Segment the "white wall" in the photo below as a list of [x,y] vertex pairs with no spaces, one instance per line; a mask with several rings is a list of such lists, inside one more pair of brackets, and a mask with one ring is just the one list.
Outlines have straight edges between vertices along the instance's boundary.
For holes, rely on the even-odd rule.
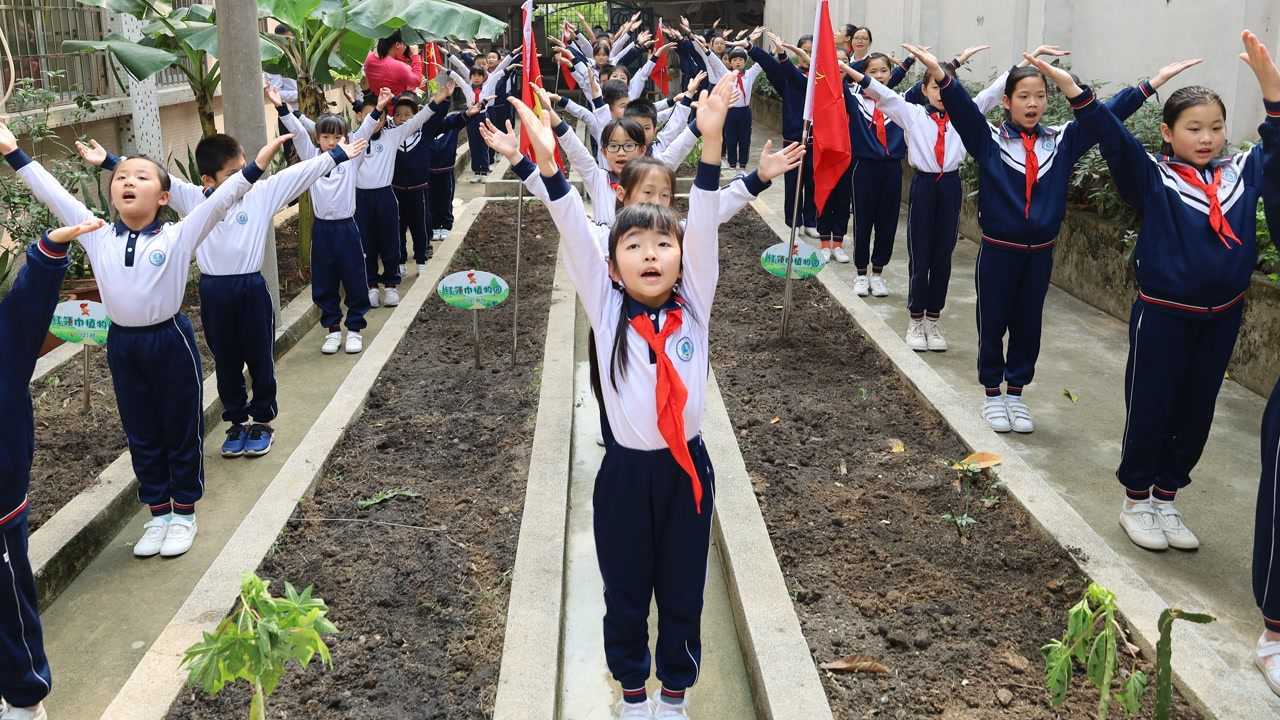
[[[904,56],[900,44],[909,41],[932,46],[940,56],[950,56],[969,45],[992,44],[992,49],[974,57],[967,77],[980,80],[1015,63],[1023,50],[1044,43],[1057,44],[1072,51],[1071,68],[1084,79],[1108,81],[1104,94],[1151,75],[1168,62],[1189,57],[1203,57],[1206,61],[1165,86],[1162,96],[1183,85],[1198,84],[1216,89],[1229,107],[1229,130],[1234,141],[1256,137],[1256,128],[1262,117],[1261,97],[1251,71],[1237,59],[1241,29],[1252,29],[1280,57],[1280,0],[830,0],[831,19],[839,31],[847,21],[870,27],[874,35],[873,49]],[[812,31],[816,0],[766,0],[765,23],[789,41]]]

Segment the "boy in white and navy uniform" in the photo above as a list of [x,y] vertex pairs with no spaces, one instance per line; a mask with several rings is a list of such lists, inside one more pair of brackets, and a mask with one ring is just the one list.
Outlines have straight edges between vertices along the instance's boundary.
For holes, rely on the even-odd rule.
[[[224,220],[215,226],[195,254],[201,273],[199,288],[202,328],[214,361],[219,397],[223,405],[222,420],[230,424],[221,452],[224,457],[263,456],[271,450],[274,432],[270,424],[278,415],[277,386],[274,370],[274,306],[261,271],[267,237],[273,228],[273,217],[321,177],[348,158],[339,147],[333,152],[289,168],[259,183],[228,211]],[[205,184],[203,188],[171,177],[170,206],[183,218],[210,197],[222,180],[244,166],[243,150],[235,139],[221,133],[201,139],[196,149],[196,162]],[[113,172],[119,159],[109,154],[101,167]],[[252,400],[247,392],[244,376],[246,366],[252,379]]]
[[748,53],[740,48],[734,48],[729,54],[729,69],[737,74],[736,81],[739,96],[729,111],[724,131],[724,136],[728,166],[732,168],[745,169],[750,159],[750,148],[752,129],[752,117],[750,103],[754,84],[764,68],[758,63],[746,68]]
[[[112,322],[108,338],[107,358],[139,488],[139,498],[153,514],[133,552],[137,557],[182,555],[190,546],[196,533],[195,504],[203,494],[203,374],[192,326],[180,311],[186,287],[189,266],[199,245],[263,173],[263,167],[279,144],[274,142],[177,224],[164,224],[154,218],[162,203],[152,208],[134,207],[133,212],[150,214],[153,221],[134,227],[121,221],[80,237]],[[67,225],[78,224],[94,218],[91,211],[21,149],[6,153],[6,160],[42,203]],[[129,201],[143,193],[128,188],[159,185],[162,200],[168,188],[167,173],[151,160],[145,175],[136,169],[144,159],[125,158],[115,175],[123,177],[121,197]]]
[[[342,342],[343,315],[340,300],[345,298],[347,335],[345,349],[347,353],[360,353],[363,348],[362,330],[368,325],[365,316],[370,307],[365,261],[365,246],[354,218],[356,210],[356,179],[359,167],[368,157],[367,153],[359,153],[314,182],[309,191],[315,215],[311,254],[312,300],[321,310],[320,324],[328,330],[321,350],[326,354],[336,354]],[[301,158],[307,161],[321,153],[316,143],[336,144],[348,136],[346,121],[335,115],[325,115],[309,126],[307,119],[290,112],[281,104],[277,109],[282,122],[293,136],[293,141]],[[380,121],[370,113],[350,138],[357,141],[370,137]]]
[[[399,304],[400,226],[398,206],[392,183],[398,149],[403,141],[421,128],[434,114],[433,105],[427,104],[404,124],[387,126],[372,135],[365,151],[367,157],[357,170],[356,220],[366,247],[366,272],[371,306],[395,306]],[[390,94],[380,97],[376,108],[370,112],[377,121],[392,98]],[[380,297],[378,291],[379,283],[384,288]]]

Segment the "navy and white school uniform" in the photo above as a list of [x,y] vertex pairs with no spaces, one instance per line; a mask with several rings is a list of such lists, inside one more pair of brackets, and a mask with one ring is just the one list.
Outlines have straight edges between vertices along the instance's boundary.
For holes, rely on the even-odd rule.
[[400,212],[400,254],[401,264],[407,263],[409,258],[405,232],[412,237],[414,262],[424,264],[431,255],[429,228],[431,224],[427,197],[432,167],[431,151],[433,138],[437,135],[442,121],[449,108],[448,100],[435,104],[433,117],[421,128],[404,139],[398,148],[392,182]]
[[728,110],[724,130],[725,151],[729,166],[745,169],[749,161],[752,129],[752,117],[750,103],[755,81],[763,71],[763,67],[757,63],[742,71],[736,72],[736,86],[740,94]]
[[[344,321],[340,300],[345,300],[346,308],[345,326],[349,331],[360,332],[368,325],[365,316],[370,308],[365,265],[365,245],[355,220],[356,206],[356,178],[359,167],[368,157],[365,152],[335,167],[313,183],[309,190],[315,217],[312,234],[311,267],[313,301],[321,310],[320,324],[331,332],[339,331]],[[304,119],[286,112],[281,115],[281,120],[293,135],[300,157],[308,161],[320,154]],[[354,141],[369,137],[378,122],[371,113],[351,136]]]
[[50,323],[68,263],[67,245],[53,242],[46,236],[27,248],[27,262],[18,274],[10,291],[0,301],[0,345],[6,349],[0,364],[0,410],[6,419],[6,430],[0,438],[0,584],[0,595],[0,696],[17,707],[35,706],[50,693],[52,678],[44,647],[36,587],[28,556],[28,490],[35,443],[33,414],[29,382]]
[[[1089,88],[1071,102],[1077,120],[1058,127],[1037,126],[1027,133],[1007,121],[998,128],[991,126],[960,83],[948,76],[941,82],[941,96],[947,113],[979,169],[979,221],[983,234],[976,270],[979,380],[989,395],[999,394],[1001,382],[1015,395],[1031,382],[1039,352],[1043,307],[1052,268],[1052,249],[1065,214],[1067,185],[1075,162],[1097,142],[1099,130],[1098,103]],[[1004,335],[1009,334],[1008,357],[1004,351]]]
[[1255,211],[1265,183],[1280,183],[1280,103],[1267,103],[1267,120],[1258,128],[1263,141],[1248,151],[1217,159],[1200,169],[1173,157],[1151,155],[1109,112],[1104,115],[1102,151],[1121,194],[1143,217],[1134,253],[1138,294],[1132,309],[1125,394],[1127,411],[1118,479],[1131,493],[1144,495],[1154,487],[1158,499],[1169,500],[1186,485],[1207,441],[1216,401],[1240,326],[1245,296],[1257,259]]
[[[373,288],[380,284],[386,287],[397,287],[401,280],[398,267],[400,263],[400,230],[399,209],[395,194],[391,187],[398,148],[410,136],[421,128],[436,112],[429,103],[402,125],[388,125],[371,136],[365,151],[365,161],[358,166],[356,180],[356,220],[366,247],[366,274],[369,287]],[[377,120],[380,112],[375,109],[370,114]],[[381,274],[377,271],[381,260]]]
[[[107,359],[139,489],[139,498],[156,516],[192,513],[203,492],[203,374],[192,326],[180,311],[191,261],[201,243],[263,173],[255,163],[249,163],[242,172],[235,173],[177,224],[156,222],[135,231],[119,221],[78,238],[88,258],[112,323],[108,335]],[[38,163],[18,149],[5,158],[37,197],[63,224],[72,225],[91,220],[95,216]]]
[[440,133],[431,139],[430,163],[431,173],[428,190],[429,215],[433,230],[450,231],[453,226],[453,202],[456,183],[455,172],[459,135],[467,127],[469,119],[464,112],[456,111],[446,116],[440,127]]
[[[488,175],[492,161],[490,150],[478,130],[486,118],[487,113],[474,117],[468,127],[468,139],[472,171],[477,175]],[[493,72],[488,74],[480,86],[473,86],[465,83],[459,87],[463,89],[467,105],[476,104],[491,96],[496,96],[499,83],[504,79],[507,67],[517,58],[514,54],[507,54],[500,62]],[[469,76],[469,71],[461,74]],[[498,126],[505,127],[505,123]]]
[[[763,71],[782,98],[782,132],[785,146],[803,140],[803,116],[807,87],[807,71],[797,67],[784,56],[776,57],[757,47],[753,47],[748,50],[750,56]],[[814,198],[813,170],[811,152],[807,152],[803,161],[803,169],[797,168],[786,173],[784,177],[784,216],[788,226],[817,229],[817,213]],[[801,193],[798,223],[795,219],[797,186],[803,172],[803,183],[799,189]]]
[[[715,489],[714,471],[700,434],[709,365],[709,323],[718,277],[718,166],[701,164],[692,190],[683,246],[683,273],[675,298],[657,310],[635,302],[612,284],[607,264],[598,251],[580,196],[560,173],[543,178],[551,200],[547,205],[566,245],[566,266],[594,331],[604,405],[613,436],[597,476],[593,501],[596,549],[605,591],[604,643],[608,669],[626,693],[642,692],[652,667],[647,638],[649,603],[656,593],[660,616],[655,665],[664,689],[678,696],[697,681],[701,659],[700,626]],[[620,317],[628,322],[622,339],[627,357],[626,373],[614,371],[614,348]],[[656,396],[668,400],[658,409]]]
[[874,99],[862,93],[862,85],[847,85],[846,104],[850,120],[853,160],[851,169],[854,210],[855,240],[854,264],[860,274],[865,274],[869,265],[874,273],[879,273],[890,261],[897,229],[901,197],[902,160],[908,155],[903,126],[882,110]]
[[[1262,613],[1266,629],[1272,632],[1280,632],[1280,572],[1276,559],[1280,552],[1280,505],[1277,501],[1280,496],[1280,380],[1272,390],[1265,409],[1261,426],[1261,473],[1255,511],[1255,526],[1252,567],[1252,586],[1256,603]],[[1266,181],[1263,186],[1263,201],[1266,220],[1273,238],[1280,225],[1280,184]],[[1268,124],[1275,121],[1268,106]]]
[[[915,171],[910,188],[907,235],[909,268],[908,308],[912,317],[927,316],[938,319],[944,306],[951,272],[951,257],[956,243],[963,191],[958,169],[966,154],[961,138],[945,112],[928,105],[913,104],[865,74],[861,85],[864,96],[875,101],[878,109],[904,131],[908,161]],[[975,97],[975,104],[984,115],[999,104],[1007,74],[998,77]]]

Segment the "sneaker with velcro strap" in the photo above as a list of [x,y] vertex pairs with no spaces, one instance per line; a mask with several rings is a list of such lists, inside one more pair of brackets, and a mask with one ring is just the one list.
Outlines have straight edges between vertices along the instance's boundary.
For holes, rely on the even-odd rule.
[[1168,549],[1169,545],[1168,540],[1161,526],[1152,503],[1149,499],[1131,504],[1126,501],[1119,518],[1120,525],[1132,542],[1140,548],[1155,551],[1163,551]]

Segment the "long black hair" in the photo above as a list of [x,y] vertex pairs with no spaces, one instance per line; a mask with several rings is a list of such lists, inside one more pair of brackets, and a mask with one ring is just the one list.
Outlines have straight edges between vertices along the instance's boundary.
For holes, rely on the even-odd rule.
[[[1047,93],[1049,87],[1049,83],[1042,73],[1035,66],[1019,66],[1010,71],[1006,79],[1004,90],[1004,99],[1011,100],[1013,95],[1016,91],[1017,85],[1023,80],[1035,77],[1040,79],[1044,85]],[[1011,122],[1011,114],[1008,109],[1004,109],[1004,118],[1006,122]]]
[[[1162,112],[1162,121],[1171,130],[1183,112],[1192,107],[1216,103],[1222,112],[1225,121],[1226,115],[1226,110],[1224,102],[1216,92],[1206,87],[1197,85],[1184,87],[1173,92],[1164,104]],[[1162,145],[1162,153],[1166,155],[1173,155],[1172,147],[1165,141]]]

